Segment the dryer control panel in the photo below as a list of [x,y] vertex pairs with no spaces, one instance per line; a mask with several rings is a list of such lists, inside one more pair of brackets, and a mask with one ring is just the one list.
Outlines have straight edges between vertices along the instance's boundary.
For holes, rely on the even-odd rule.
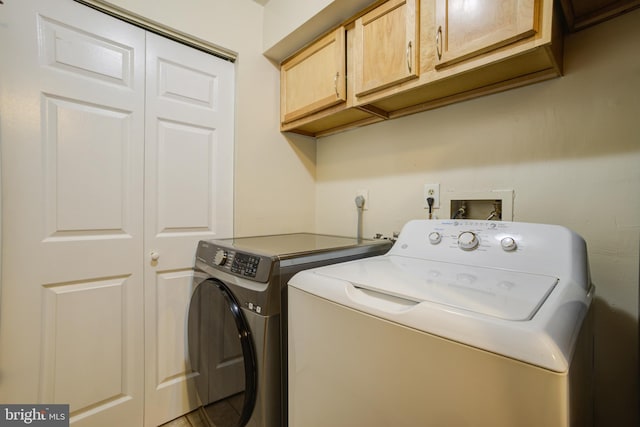
[[254,254],[243,253],[232,249],[223,247],[204,241],[200,241],[198,247],[196,255],[196,259],[215,269],[221,270],[239,277],[259,282],[266,283],[269,279],[273,261],[270,257]]

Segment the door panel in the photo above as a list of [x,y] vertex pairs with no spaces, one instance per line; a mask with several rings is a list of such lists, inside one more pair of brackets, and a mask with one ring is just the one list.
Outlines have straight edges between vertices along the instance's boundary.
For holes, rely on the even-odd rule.
[[[76,408],[87,408],[98,402],[112,404],[131,395],[131,385],[122,367],[126,365],[126,350],[123,340],[123,329],[126,324],[124,301],[128,284],[126,276],[112,279],[99,280],[80,283],[66,283],[47,286],[44,298],[45,335],[44,362],[42,394],[47,402],[67,403]],[[100,340],[94,338],[96,331],[100,331]],[[79,342],[93,344],[79,346]]]
[[[157,189],[157,204],[158,216],[156,234],[161,235],[185,231],[210,233],[214,229],[213,218],[210,214],[210,208],[215,209],[212,184],[210,177],[215,160],[213,156],[217,149],[216,130],[162,120],[158,121]],[[176,169],[182,173],[176,174]]]
[[127,201],[128,173],[131,169],[129,153],[131,146],[129,135],[131,113],[93,105],[83,101],[55,98],[44,95],[44,128],[46,199],[47,232],[50,237],[115,234],[128,234],[125,230],[133,220]]
[[144,137],[144,92],[131,90],[144,86],[144,32],[71,1],[31,1],[6,2],[0,8],[0,52],[12,61],[0,61],[0,136],[3,179],[2,305],[0,309],[0,401],[8,403],[70,403],[71,421],[75,426],[140,425],[143,421],[143,335],[142,200]]
[[148,33],[147,38],[145,190],[145,344],[147,349],[145,391],[145,425],[154,427],[199,406],[193,377],[199,374],[190,367],[186,339],[188,305],[192,290],[190,276],[198,240],[232,236],[233,95],[234,91],[233,64]]
[[41,40],[40,57],[43,64],[66,71],[71,74],[80,75],[90,78],[131,88],[134,78],[132,64],[134,57],[134,51],[131,46],[122,45],[112,40],[102,38],[97,34],[87,33],[71,25],[49,19],[45,16],[39,15],[39,31],[42,36]]
[[158,77],[159,81],[158,97],[165,98],[169,100],[177,101],[211,110],[217,109],[217,104],[213,105],[219,98],[218,78],[214,75],[208,73],[193,69],[159,58],[158,61],[159,73]]
[[192,376],[196,374],[184,358],[184,349],[187,344],[187,335],[184,326],[187,322],[186,313],[181,307],[187,306],[192,293],[193,269],[169,272],[158,275],[157,286],[156,312],[165,314],[157,320],[157,345],[158,363],[155,381],[159,388],[172,387],[175,382],[184,380],[185,372],[187,377]]

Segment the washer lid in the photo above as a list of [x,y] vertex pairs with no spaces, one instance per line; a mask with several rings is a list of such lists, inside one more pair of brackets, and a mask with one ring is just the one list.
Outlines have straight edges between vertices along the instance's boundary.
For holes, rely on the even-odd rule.
[[550,276],[472,266],[389,255],[362,260],[357,262],[332,265],[317,270],[317,274],[350,282],[357,287],[416,302],[428,301],[455,308],[513,321],[527,320],[531,319],[558,282],[558,278]]

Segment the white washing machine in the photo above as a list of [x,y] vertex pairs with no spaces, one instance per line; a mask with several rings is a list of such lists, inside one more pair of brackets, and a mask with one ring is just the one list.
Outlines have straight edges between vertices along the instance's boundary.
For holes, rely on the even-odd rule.
[[590,310],[594,289],[590,281],[585,241],[575,233],[561,226],[489,221],[416,221],[406,224],[393,248],[385,255],[302,271],[289,280],[289,360],[289,426],[294,427],[429,426],[544,427],[592,425],[592,367],[593,349]]

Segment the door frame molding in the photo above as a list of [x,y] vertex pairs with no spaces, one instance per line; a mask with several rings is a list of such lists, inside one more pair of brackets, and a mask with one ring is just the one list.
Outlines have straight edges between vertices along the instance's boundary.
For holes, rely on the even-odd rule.
[[164,37],[231,62],[235,62],[238,56],[237,52],[222,47],[177,30],[169,28],[165,25],[152,21],[145,17],[133,13],[125,9],[108,4],[101,0],[73,0],[79,3],[97,10],[108,15]]

